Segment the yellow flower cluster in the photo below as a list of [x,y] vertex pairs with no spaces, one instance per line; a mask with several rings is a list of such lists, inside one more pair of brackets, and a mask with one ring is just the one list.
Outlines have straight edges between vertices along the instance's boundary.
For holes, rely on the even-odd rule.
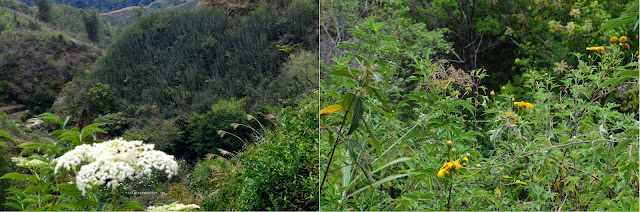
[[[515,114],[515,113],[511,111],[508,111],[506,112],[504,117],[506,117],[510,116],[511,114]],[[512,124],[516,124],[517,120],[513,118],[510,118],[509,120]],[[502,119],[503,117],[502,115],[499,115],[498,119]],[[521,117],[518,116],[518,119],[522,120]],[[505,122],[500,122],[503,123]]]
[[520,102],[514,102],[514,106],[515,105],[519,107],[523,107],[529,109],[533,107],[533,105],[529,103],[522,101]]
[[618,38],[614,36],[610,39],[610,43],[614,44],[619,41],[620,42],[621,50],[624,51],[629,50],[630,48],[629,44],[625,43],[626,42],[628,38],[625,36],[621,36],[619,40],[618,39]]
[[603,46],[594,47],[596,46],[592,47],[587,47],[586,50],[593,50],[597,51],[602,54],[604,54],[604,50],[605,50]]
[[443,80],[442,83],[443,84],[447,84],[447,83],[455,81],[455,79],[453,78],[448,78],[447,80]]
[[[467,158],[466,156],[461,159],[454,160],[446,163],[442,166],[437,174],[437,177],[440,178],[444,177],[444,175],[449,173],[452,169],[456,171],[458,171],[462,166],[467,164],[468,162],[468,156]],[[463,161],[463,164],[461,166],[460,161],[461,160]]]

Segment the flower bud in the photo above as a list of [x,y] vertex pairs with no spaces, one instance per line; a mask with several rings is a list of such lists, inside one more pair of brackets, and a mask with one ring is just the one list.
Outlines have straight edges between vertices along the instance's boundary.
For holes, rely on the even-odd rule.
[[625,42],[622,46],[622,51],[629,50],[630,48],[630,46],[626,43]]
[[470,155],[470,153],[466,153],[465,156],[465,157],[469,157]]
[[465,88],[467,92],[472,92],[472,88],[471,87],[467,87]]
[[451,140],[447,140],[446,143],[447,147],[450,148],[452,147],[452,141]]
[[476,164],[475,167],[477,168],[481,168],[481,165],[480,164]]
[[495,93],[493,89],[490,93],[491,96],[495,96]]
[[453,149],[452,147],[451,152],[455,154],[456,153],[456,149],[454,147]]

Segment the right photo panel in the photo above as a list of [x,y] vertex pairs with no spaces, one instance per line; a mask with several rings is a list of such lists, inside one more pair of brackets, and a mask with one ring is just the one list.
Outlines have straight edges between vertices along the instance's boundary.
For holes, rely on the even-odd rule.
[[498,211],[601,211],[608,210],[639,211],[639,74],[638,63],[639,1],[527,0],[502,1],[494,0],[319,0],[320,110],[319,168],[320,210],[387,211],[460,211],[475,210]]

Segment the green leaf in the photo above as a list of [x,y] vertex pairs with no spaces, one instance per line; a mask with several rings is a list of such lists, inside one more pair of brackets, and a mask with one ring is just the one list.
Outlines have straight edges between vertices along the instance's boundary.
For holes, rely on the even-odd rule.
[[93,123],[95,124],[91,124],[83,128],[80,133],[82,135],[80,139],[83,140],[87,137],[90,136],[92,136],[94,140],[96,137],[95,135],[98,133],[106,133],[105,131],[99,128],[99,127],[103,125],[102,123]]
[[346,93],[342,95],[340,105],[341,105],[343,109],[348,110],[348,112],[352,112],[353,110],[355,99],[358,97],[352,93]]
[[71,117],[69,116],[65,116],[61,121],[59,124],[64,128],[64,126],[65,128],[68,122]]
[[1,179],[11,179],[24,180],[28,179],[31,175],[22,174],[18,173],[9,173],[4,175],[0,178]]
[[372,162],[372,164],[379,160],[381,158],[390,151],[397,145],[407,138],[414,129],[419,125],[422,120],[420,120],[420,122],[416,124],[411,128],[401,137],[393,144],[388,148],[377,158]]
[[58,123],[59,118],[55,115],[51,113],[44,113],[39,116],[40,118],[54,123]]
[[387,163],[373,171],[372,173],[375,173],[397,163],[404,162],[412,159],[413,158],[405,157],[401,157],[403,158],[399,158]]
[[384,107],[388,112],[393,113],[393,111],[391,107],[387,104],[386,100],[384,100],[384,97],[383,99],[381,95],[380,95],[378,90],[374,88],[371,88],[371,89],[374,93],[377,99],[382,103]]
[[4,204],[10,207],[12,207],[18,210],[19,211],[25,211],[25,207],[24,209],[22,206],[15,203],[9,202],[10,203],[6,203]]
[[92,200],[84,199],[86,200],[81,200],[76,202],[71,205],[74,207],[79,208],[83,208],[87,206],[98,206],[98,202]]
[[497,199],[487,192],[483,190],[477,190],[479,191],[475,191],[471,196],[473,198],[483,198],[492,202],[496,205],[500,205],[499,201]]
[[354,110],[352,114],[352,116],[350,128],[346,135],[348,136],[352,134],[358,127],[360,124],[364,111],[364,107],[360,97],[356,97],[354,108]]
[[347,70],[337,70],[335,71],[327,73],[330,75],[341,76],[342,76],[350,78],[355,79],[353,75]]
[[117,208],[116,211],[141,211],[145,209],[138,203],[134,201],[130,201]]
[[381,184],[384,183],[404,177],[409,176],[409,174],[397,174],[399,175],[395,175],[389,176],[381,180],[375,182],[369,185],[363,187],[348,195],[348,197],[350,197],[359,193],[371,187],[372,186],[376,186]]
[[[348,144],[348,153],[352,160],[358,162],[359,157],[359,153],[363,152],[363,148],[361,144],[357,141],[353,139],[348,139],[349,143]],[[354,147],[357,147],[359,151],[357,154],[354,150]]]
[[61,196],[77,196],[82,194],[82,193],[77,187],[75,184],[60,184],[56,187],[61,190]]
[[39,149],[38,147],[29,147],[22,150],[24,151],[21,151],[20,156],[22,156],[32,152]]
[[6,138],[10,140],[12,140],[12,137],[7,133],[1,130],[0,131],[0,137],[2,137]]

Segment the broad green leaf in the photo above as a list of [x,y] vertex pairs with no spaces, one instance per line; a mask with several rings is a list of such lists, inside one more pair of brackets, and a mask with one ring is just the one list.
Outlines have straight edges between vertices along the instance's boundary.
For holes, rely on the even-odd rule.
[[63,128],[66,127],[66,126],[68,122],[71,117],[70,116],[66,116],[61,120],[60,124]]
[[22,156],[30,153],[39,149],[38,147],[29,147],[22,150],[24,151],[21,151],[20,156]]
[[355,76],[350,72],[347,70],[335,70],[337,71],[333,71],[328,73],[329,75],[342,76],[354,79]]
[[342,95],[340,103],[343,109],[348,110],[348,112],[352,112],[354,110],[352,110],[354,106],[355,100],[358,97],[352,93],[346,93]]
[[13,179],[24,180],[28,179],[30,175],[23,174],[17,173],[9,173],[4,175],[0,178],[1,179]]
[[43,119],[54,123],[58,123],[59,118],[55,115],[51,113],[44,113],[38,116]]
[[115,211],[141,211],[145,209],[139,204],[140,203],[134,201],[130,201],[117,208]]
[[12,202],[9,202],[4,204],[6,205],[13,208],[17,209],[19,211],[25,211],[26,208],[23,208],[22,206]]
[[348,136],[352,134],[359,126],[364,113],[364,107],[362,101],[360,97],[356,97],[354,108],[354,110],[352,114],[351,124],[349,130],[346,135]]
[[12,137],[7,133],[1,130],[0,131],[0,137],[2,137],[6,138],[10,140],[12,140]]

